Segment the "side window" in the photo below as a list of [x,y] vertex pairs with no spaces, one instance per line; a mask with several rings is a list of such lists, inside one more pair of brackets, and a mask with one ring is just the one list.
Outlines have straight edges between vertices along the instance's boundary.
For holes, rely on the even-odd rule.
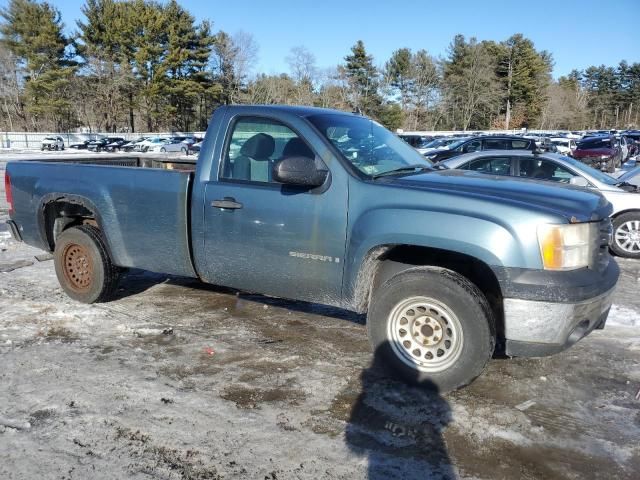
[[481,141],[479,140],[474,140],[459,147],[463,153],[467,153],[471,152],[480,151],[481,149]]
[[530,159],[520,158],[520,176],[533,179],[553,181],[561,183],[570,183],[570,179],[575,176],[571,171],[560,165],[545,159]]
[[511,148],[514,149],[527,149],[529,146],[529,141],[525,140],[511,140]]
[[267,183],[272,182],[272,167],[277,161],[290,156],[306,156],[314,159],[314,153],[300,137],[288,127],[274,120],[256,117],[246,117],[236,121],[225,151],[223,157],[223,164],[221,178]]
[[483,150],[502,150],[507,149],[506,141],[505,140],[497,139],[485,139],[483,142]]
[[470,162],[465,169],[485,173],[496,175],[511,175],[511,157],[489,157]]

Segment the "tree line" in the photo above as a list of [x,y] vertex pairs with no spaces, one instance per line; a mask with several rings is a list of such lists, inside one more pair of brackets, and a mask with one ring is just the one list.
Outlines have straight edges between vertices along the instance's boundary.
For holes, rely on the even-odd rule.
[[616,66],[593,66],[557,79],[552,79],[553,58],[550,52],[537,50],[531,40],[518,33],[503,41],[479,40],[456,34],[443,58],[435,58],[424,49],[399,48],[385,61],[378,65],[361,40],[355,43],[336,67],[320,69],[312,52],[301,46],[292,48],[285,58],[290,70],[277,75],[254,72],[259,48],[251,33],[214,31],[211,20],[199,21],[175,0],[161,3],[151,0],[87,0],[81,9],[84,19],[77,21],[72,35],[66,35],[60,12],[51,3],[35,0],[10,0],[0,15],[0,130],[69,131],[82,127],[104,132],[145,131],[203,131],[214,108],[229,103],[303,104],[360,112],[375,118],[388,127],[412,130],[516,128],[569,129],[629,128],[638,126],[640,102],[640,64],[622,61]]

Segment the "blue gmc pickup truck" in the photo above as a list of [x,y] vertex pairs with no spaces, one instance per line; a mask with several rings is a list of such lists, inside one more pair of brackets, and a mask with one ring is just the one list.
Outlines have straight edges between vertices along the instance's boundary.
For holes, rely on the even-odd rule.
[[202,281],[267,295],[332,305],[367,314],[369,340],[393,372],[415,383],[434,385],[444,391],[464,386],[480,374],[498,345],[508,356],[541,356],[563,350],[605,323],[620,270],[608,254],[611,206],[598,193],[576,187],[551,186],[540,182],[489,176],[466,171],[438,171],[402,140],[373,121],[362,116],[315,108],[275,106],[226,106],[214,111],[198,161],[192,169],[149,168],[142,157],[114,157],[115,166],[95,158],[74,156],[62,161],[41,159],[8,163],[6,171],[6,190],[10,206],[10,228],[15,238],[53,253],[56,272],[62,288],[73,299],[88,303],[109,300],[125,267],[198,278]]

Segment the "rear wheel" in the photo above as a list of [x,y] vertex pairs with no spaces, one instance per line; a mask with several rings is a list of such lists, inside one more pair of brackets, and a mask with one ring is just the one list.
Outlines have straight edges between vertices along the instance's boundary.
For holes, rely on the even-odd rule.
[[400,376],[410,383],[437,389],[442,392],[454,390],[468,384],[480,374],[493,353],[495,345],[494,319],[485,297],[475,286],[464,277],[452,271],[440,268],[420,267],[400,273],[383,284],[374,294],[367,322],[370,341],[377,357],[391,372]]
[[630,212],[616,217],[613,221],[613,238],[611,244],[612,251],[618,256],[630,258],[640,258],[640,212]]
[[105,301],[114,293],[119,279],[120,269],[112,263],[105,244],[99,229],[89,225],[75,226],[61,233],[57,239],[54,254],[54,261],[56,274],[61,286],[68,296],[75,300],[85,303],[91,303]]

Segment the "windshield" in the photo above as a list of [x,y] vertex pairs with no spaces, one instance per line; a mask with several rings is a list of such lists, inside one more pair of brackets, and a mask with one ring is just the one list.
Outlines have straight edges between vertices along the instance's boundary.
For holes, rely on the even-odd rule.
[[599,170],[587,165],[580,161],[570,157],[562,156],[562,159],[577,169],[582,171],[588,174],[597,180],[605,184],[610,185],[615,185],[621,181],[608,175]]
[[322,114],[310,116],[309,121],[338,149],[345,159],[363,173],[372,176],[410,166],[421,165],[428,167],[432,165],[427,159],[398,137],[377,123],[365,117],[339,114]]

